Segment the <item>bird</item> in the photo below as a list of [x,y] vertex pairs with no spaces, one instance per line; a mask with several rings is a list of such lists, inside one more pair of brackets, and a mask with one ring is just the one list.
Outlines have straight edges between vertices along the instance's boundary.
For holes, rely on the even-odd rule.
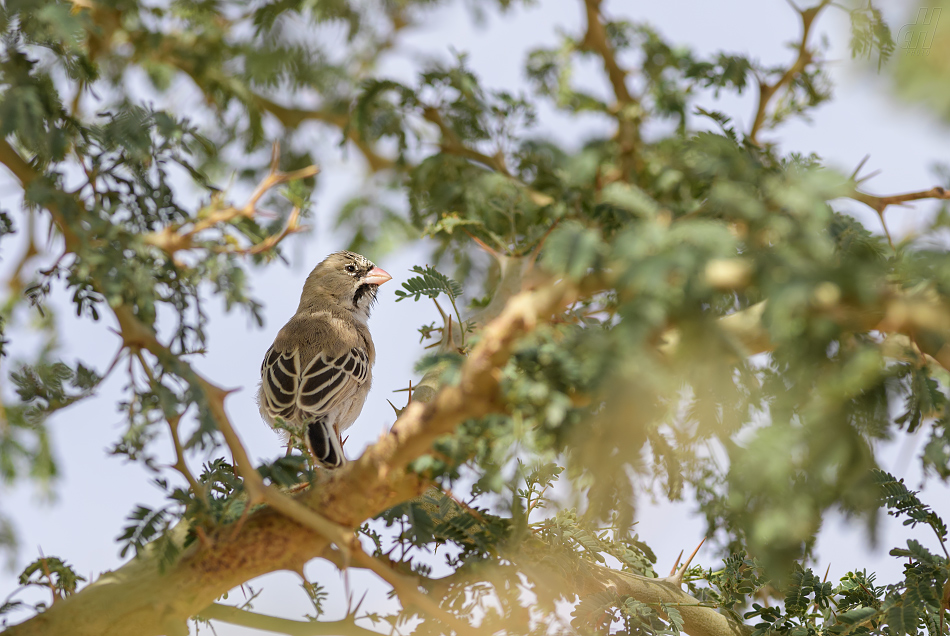
[[338,251],[328,256],[313,269],[306,280],[296,312],[277,334],[262,363],[258,401],[262,418],[273,428],[289,432],[288,453],[294,441],[303,440],[316,464],[328,469],[339,469],[347,461],[343,452],[342,432],[352,425],[359,415],[370,389],[376,350],[367,324],[379,287],[393,277],[364,256],[350,251]]

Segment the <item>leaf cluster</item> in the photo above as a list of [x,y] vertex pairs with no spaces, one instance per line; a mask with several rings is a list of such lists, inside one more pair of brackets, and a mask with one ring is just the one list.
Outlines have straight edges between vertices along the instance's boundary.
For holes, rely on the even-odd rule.
[[[736,620],[752,622],[756,634],[943,633],[947,559],[914,540],[891,554],[907,561],[902,581],[878,586],[873,575],[853,570],[835,587],[809,567],[816,534],[828,510],[842,510],[872,527],[881,502],[910,526],[930,526],[943,549],[947,531],[943,520],[900,482],[876,469],[877,441],[930,428],[922,463],[931,475],[950,475],[948,376],[926,354],[946,347],[944,312],[920,319],[915,307],[950,307],[950,261],[933,228],[897,244],[864,228],[843,201],[858,185],[813,154],[792,153],[757,137],[829,100],[831,87],[821,49],[803,36],[792,65],[766,66],[750,55],[721,51],[702,56],[645,24],[604,17],[600,3],[586,3],[591,24],[528,56],[524,94],[487,87],[463,56],[422,65],[413,77],[396,80],[380,72],[403,31],[441,1],[288,2],[69,3],[8,1],[0,10],[0,159],[21,180],[26,214],[53,229],[53,264],[24,285],[35,307],[62,287],[80,318],[117,317],[124,341],[114,366],[127,378],[120,408],[125,425],[112,450],[157,472],[164,504],[133,509],[119,537],[121,550],[172,568],[184,548],[202,549],[206,534],[248,515],[249,495],[233,465],[215,456],[222,421],[190,360],[209,346],[208,296],[263,320],[248,284],[250,267],[272,260],[291,220],[306,215],[315,183],[311,175],[288,184],[279,198],[260,191],[243,207],[214,185],[225,175],[244,186],[313,164],[313,136],[328,127],[346,151],[360,155],[374,175],[340,210],[335,221],[357,250],[383,250],[425,236],[435,265],[415,266],[396,299],[448,296],[454,315],[420,329],[423,339],[441,329],[440,352],[422,361],[430,386],[453,384],[484,323],[522,288],[569,285],[577,300],[554,315],[543,315],[495,372],[499,412],[467,420],[410,465],[412,472],[440,488],[386,511],[359,529],[392,568],[415,579],[442,608],[491,632],[517,626],[540,634],[559,620],[557,603],[572,602],[574,631],[679,634],[686,624],[679,609],[584,585],[609,568],[655,579],[656,556],[633,530],[640,496],[693,497],[725,556],[723,569],[690,571],[691,591]],[[103,378],[81,362],[72,367],[47,356],[12,369],[19,403],[4,406],[0,459],[4,480],[55,475],[44,418],[92,394]],[[871,4],[851,12],[853,54],[886,60],[895,47],[881,13]],[[537,128],[537,113],[548,107],[601,126],[576,148]],[[287,490],[315,480],[302,454],[259,465],[264,482]],[[759,93],[757,125],[748,132],[715,107],[718,98]],[[70,594],[80,581],[59,561],[49,573],[34,569],[25,579]],[[172,438],[178,475],[173,482],[156,460],[154,440],[167,430]],[[607,95],[579,87],[591,60],[607,70]],[[472,319],[463,322],[462,287],[481,290]],[[327,600],[323,586],[307,581],[304,588],[319,617]],[[383,617],[395,627],[419,612],[404,600],[405,613]],[[728,327],[756,315],[754,338]],[[196,103],[173,104],[182,84],[195,90]],[[830,4],[798,11],[806,27]],[[187,467],[199,451],[208,457],[197,477]],[[14,232],[12,218],[0,212],[0,236]],[[147,95],[139,94],[130,76],[147,77]],[[274,219],[264,221],[256,206],[273,207]],[[263,150],[283,141],[269,164]],[[434,559],[450,573],[436,579]],[[440,629],[427,619],[418,633]]]

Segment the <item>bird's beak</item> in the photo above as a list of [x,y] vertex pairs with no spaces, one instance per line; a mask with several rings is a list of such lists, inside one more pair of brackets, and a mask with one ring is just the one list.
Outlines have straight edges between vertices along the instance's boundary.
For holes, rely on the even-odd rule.
[[371,269],[363,279],[363,284],[380,285],[392,279],[392,277],[384,270],[378,267]]

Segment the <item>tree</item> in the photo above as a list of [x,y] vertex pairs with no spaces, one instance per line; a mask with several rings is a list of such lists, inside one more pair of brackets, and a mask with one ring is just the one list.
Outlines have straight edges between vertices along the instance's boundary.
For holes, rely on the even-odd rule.
[[[102,372],[56,359],[54,322],[36,360],[10,370],[19,400],[5,404],[0,449],[4,478],[47,478],[55,472],[44,423],[51,414],[89,397],[108,374],[128,373],[127,425],[114,451],[147,464],[156,429],[168,428],[177,462],[159,473],[168,505],[135,509],[120,540],[130,559],[121,569],[86,582],[62,558],[42,556],[22,573],[22,583],[49,586],[54,603],[7,631],[11,634],[184,634],[190,619],[233,622],[291,634],[366,633],[419,617],[416,633],[679,633],[699,635],[786,633],[946,633],[950,583],[945,524],[922,498],[877,465],[875,440],[928,430],[921,465],[937,479],[950,477],[950,431],[946,395],[950,365],[950,260],[938,240],[947,212],[914,237],[878,236],[828,202],[850,196],[884,216],[889,206],[918,199],[950,199],[943,187],[885,197],[863,192],[861,170],[840,176],[813,156],[790,154],[764,136],[787,118],[806,114],[830,96],[825,60],[810,33],[831,2],[798,9],[802,33],[788,67],[770,69],[743,55],[700,56],[670,44],[647,26],[613,19],[599,0],[584,0],[586,23],[557,49],[532,52],[524,96],[484,87],[460,55],[454,65],[425,67],[414,83],[395,82],[376,71],[408,26],[425,18],[430,2],[179,2],[158,6],[133,0],[56,2],[6,2],[3,15],[0,161],[23,187],[23,211],[0,213],[3,235],[24,226],[29,248],[12,278],[13,298],[3,311],[13,338],[17,307],[28,300],[40,314],[54,285],[67,287],[78,314],[114,327],[122,344],[113,364]],[[434,346],[389,433],[340,472],[314,471],[299,453],[254,466],[226,415],[226,391],[193,367],[209,337],[202,301],[210,295],[259,318],[261,307],[246,291],[246,268],[269,264],[307,216],[319,160],[293,144],[297,129],[314,123],[332,128],[368,166],[366,193],[338,211],[354,250],[369,251],[424,237],[435,258],[402,285],[401,298],[438,300],[443,323],[419,327]],[[395,590],[403,611],[386,617],[358,607],[340,622],[277,619],[219,602],[229,590],[264,572],[300,569],[314,558],[374,572]],[[933,528],[940,554],[911,539],[891,554],[907,561],[903,579],[882,584],[857,566],[835,586],[810,569],[815,534],[826,512],[840,508],[872,525],[880,507],[914,525]],[[692,494],[720,542],[721,567],[680,566],[659,578],[651,549],[633,531],[633,491],[653,482],[672,500]],[[574,117],[593,112],[612,123],[612,132],[573,152],[531,135],[530,124],[543,101]],[[851,11],[853,52],[884,65],[896,46],[878,10],[862,4]],[[751,128],[744,130],[703,102],[706,90],[758,96]],[[188,117],[149,106],[148,95],[165,95],[183,81],[200,92],[205,110]],[[607,101],[572,84],[572,68],[582,57],[597,60],[613,92]],[[31,272],[34,228],[50,229],[58,259],[49,270]],[[241,205],[213,185],[233,174],[256,189]],[[346,31],[344,51],[322,49],[316,36],[332,24]],[[199,206],[185,205],[183,175],[201,193]],[[196,470],[196,452],[220,447],[220,457]],[[283,215],[269,222],[259,212],[264,201]],[[319,615],[320,582],[306,583]],[[574,603],[569,626],[554,604]],[[939,63],[919,71],[941,76]]]

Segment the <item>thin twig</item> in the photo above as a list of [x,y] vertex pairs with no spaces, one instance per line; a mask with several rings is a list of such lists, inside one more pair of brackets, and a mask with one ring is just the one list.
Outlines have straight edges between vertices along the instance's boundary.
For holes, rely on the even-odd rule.
[[500,153],[493,156],[486,155],[465,145],[454,130],[445,122],[437,108],[430,106],[425,106],[422,110],[423,117],[438,127],[442,137],[441,147],[443,151],[469,159],[485,166],[508,177],[512,177],[505,163],[504,158]]
[[229,250],[231,253],[253,255],[260,254],[276,247],[283,239],[292,234],[307,231],[310,227],[299,225],[301,209],[295,206],[288,218],[287,222],[281,231],[266,238],[257,244],[241,250]]
[[795,77],[804,71],[814,58],[808,47],[808,42],[815,19],[822,9],[831,4],[831,0],[822,0],[818,5],[802,10],[791,4],[800,15],[802,26],[802,35],[797,48],[797,57],[793,63],[774,84],[770,84],[763,79],[758,79],[759,97],[755,117],[748,136],[749,141],[753,144],[758,144],[757,135],[765,124],[769,102],[779,90],[789,85]]
[[364,636],[378,636],[378,633],[356,625],[355,612],[340,620],[334,621],[298,621],[262,614],[220,603],[214,603],[198,613],[198,618],[205,620],[213,620],[249,628],[284,634],[291,636],[318,636],[338,634],[350,634]]
[[[165,414],[165,418],[168,425],[176,456],[176,462],[171,466],[185,477],[196,497],[204,504],[206,503],[206,492],[204,486],[194,477],[187,464],[179,435],[180,414]],[[152,386],[157,388],[158,384],[140,349],[135,349],[135,355]]]
[[[168,225],[160,231],[144,235],[144,241],[161,249],[172,256],[177,252],[195,248],[195,237],[203,231],[222,224],[226,224],[240,218],[253,218],[257,211],[257,206],[263,196],[272,189],[281,184],[314,176],[319,172],[319,166],[313,165],[287,173],[279,171],[279,144],[274,142],[269,173],[258,185],[242,207],[228,206],[215,209],[202,218],[194,221],[189,228],[183,230],[181,225]],[[267,245],[258,251],[264,251],[274,246],[288,234],[300,230],[296,227],[300,212],[296,207],[284,231],[275,237],[268,237],[261,245]],[[238,253],[259,253],[252,247],[235,251]]]
[[[463,230],[476,244],[480,248],[497,260],[500,260],[502,256],[499,252],[485,243],[484,241],[467,230],[463,228]],[[507,251],[507,247],[503,245],[500,246]]]
[[422,112],[423,118],[437,126],[441,135],[440,149],[444,153],[462,157],[482,165],[507,177],[523,188],[533,203],[539,206],[549,205],[555,202],[553,198],[532,188],[510,172],[505,162],[503,153],[499,152],[490,156],[468,147],[459,137],[455,131],[445,122],[438,109],[432,106],[424,106]]
[[464,621],[442,609],[431,597],[419,591],[418,584],[413,578],[400,574],[394,570],[383,565],[379,560],[363,551],[358,543],[352,554],[354,565],[371,570],[391,585],[405,608],[408,603],[413,604],[430,616],[461,635],[472,636],[478,636],[480,632]]
[[456,617],[442,610],[435,601],[418,591],[418,584],[410,578],[399,574],[381,563],[374,557],[364,552],[360,544],[350,530],[331,521],[272,488],[264,488],[264,501],[282,514],[313,530],[336,545],[343,553],[344,569],[350,562],[359,567],[371,570],[390,584],[403,602],[404,607],[408,603],[412,603],[459,634],[477,636],[478,632]]
[[600,9],[601,0],[585,0],[585,9],[587,20],[587,30],[582,41],[582,46],[597,53],[602,58],[604,67],[621,110],[628,105],[638,104],[638,100],[631,94],[626,84],[627,71],[621,67],[617,61],[616,56],[609,43],[605,26],[601,20],[602,16]]
[[58,601],[63,599],[53,583],[51,573],[49,569],[47,559],[40,548],[40,561],[43,571],[47,578],[47,585],[51,591],[52,597],[52,604],[54,604]]
[[886,237],[892,249],[894,248],[894,242],[885,220],[885,210],[892,205],[904,205],[908,202],[927,199],[950,200],[950,191],[940,186],[936,186],[928,190],[885,196],[878,196],[865,193],[855,189],[846,196],[863,203],[873,209],[879,217]]
[[461,508],[465,510],[480,522],[484,524],[488,524],[488,520],[477,510],[473,508],[468,504],[456,497],[450,488],[444,487],[440,489],[442,493],[454,502]]
[[363,138],[356,126],[350,125],[349,115],[320,109],[302,109],[283,106],[269,99],[259,95],[254,95],[254,101],[258,107],[272,114],[286,129],[293,129],[308,120],[317,121],[337,127],[343,132],[347,139],[353,143],[364,157],[371,171],[375,173],[385,170],[401,168],[399,164],[391,159],[379,154],[373,146]]
[[902,205],[912,201],[928,199],[950,200],[950,191],[940,186],[936,186],[928,190],[919,191],[895,195],[881,196],[873,195],[855,190],[848,194],[848,197],[866,204],[881,215],[887,207],[893,205]]

